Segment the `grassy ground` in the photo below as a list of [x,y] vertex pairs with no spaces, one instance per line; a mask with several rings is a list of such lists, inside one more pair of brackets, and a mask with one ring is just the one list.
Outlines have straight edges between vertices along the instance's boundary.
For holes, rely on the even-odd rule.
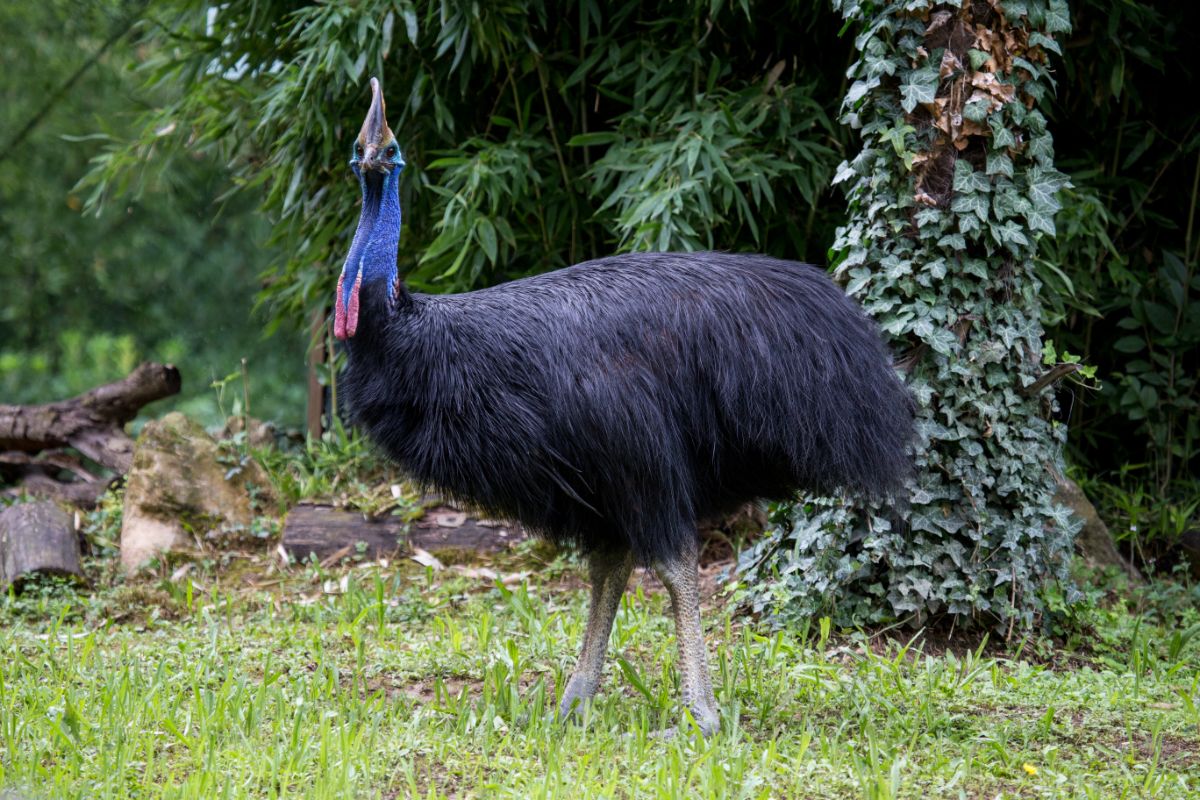
[[648,732],[675,721],[674,648],[663,595],[647,582],[628,594],[618,617],[604,692],[581,725],[561,725],[546,719],[581,634],[586,594],[575,565],[561,558],[544,564],[530,550],[494,565],[495,581],[464,568],[434,572],[412,563],[275,571],[266,558],[203,569],[177,580],[115,586],[93,594],[33,591],[0,603],[0,798],[390,798],[394,797],[631,798],[992,798],[996,797],[1183,798],[1200,794],[1200,637],[1138,625],[1122,610],[1103,615],[1102,650],[1049,665],[1033,657],[946,652],[861,636],[766,634],[713,601],[706,617],[725,729],[715,738],[654,739]]

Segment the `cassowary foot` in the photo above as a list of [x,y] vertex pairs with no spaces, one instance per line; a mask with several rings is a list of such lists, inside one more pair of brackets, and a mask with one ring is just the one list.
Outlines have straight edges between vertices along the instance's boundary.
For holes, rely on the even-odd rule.
[[720,720],[719,713],[710,708],[699,708],[694,710],[689,708],[690,717],[686,717],[679,724],[649,732],[648,738],[659,740],[670,740],[679,735],[686,735],[698,730],[701,735],[707,739],[718,733],[720,729]]
[[720,717],[719,713],[714,706],[698,706],[689,709],[692,719],[704,737],[707,738],[717,733],[720,728]]
[[591,701],[596,691],[596,685],[588,686],[586,681],[580,680],[573,676],[569,681],[560,702],[557,716],[559,721],[564,721],[581,718],[585,708]]

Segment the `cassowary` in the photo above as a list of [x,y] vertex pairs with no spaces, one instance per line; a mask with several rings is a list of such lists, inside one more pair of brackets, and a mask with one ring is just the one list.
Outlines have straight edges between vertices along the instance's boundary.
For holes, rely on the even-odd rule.
[[473,292],[439,297],[410,293],[396,273],[401,219],[397,181],[405,163],[387,123],[379,82],[371,78],[372,101],[349,163],[362,188],[361,214],[336,292],[335,335],[344,342],[349,360],[341,385],[351,416],[391,458],[416,479],[498,516],[514,519],[555,542],[576,544],[590,561],[591,604],[578,665],[562,693],[559,715],[566,718],[597,691],[614,615],[634,565],[653,568],[669,592],[677,634],[683,705],[705,735],[719,728],[719,716],[707,668],[698,594],[698,521],[726,513],[755,498],[782,498],[798,489],[885,496],[902,483],[909,467],[906,449],[912,426],[912,403],[874,326],[823,272],[809,265],[729,252],[620,254]]

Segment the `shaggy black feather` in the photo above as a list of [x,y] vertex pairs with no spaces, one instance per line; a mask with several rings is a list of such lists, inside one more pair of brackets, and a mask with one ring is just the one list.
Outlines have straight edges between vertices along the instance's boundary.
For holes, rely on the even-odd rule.
[[394,292],[364,290],[358,334],[348,340],[349,364],[340,386],[353,417],[388,454],[417,479],[499,516],[514,518],[553,540],[593,548],[624,544],[647,566],[678,552],[682,537],[696,537],[696,523],[756,498],[783,498],[798,488],[816,493],[851,492],[880,498],[898,488],[908,474],[913,405],[872,322],[819,268],[761,256],[710,252],[617,255],[471,293],[443,296],[410,294],[398,283]]

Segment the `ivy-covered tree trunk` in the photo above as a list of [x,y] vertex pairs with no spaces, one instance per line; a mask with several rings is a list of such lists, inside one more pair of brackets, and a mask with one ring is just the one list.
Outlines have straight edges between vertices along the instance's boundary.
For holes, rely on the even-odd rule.
[[841,122],[860,131],[864,148],[835,177],[847,186],[850,216],[833,246],[837,275],[890,336],[901,368],[921,407],[915,451],[917,474],[907,505],[866,507],[845,499],[805,498],[777,509],[772,532],[741,557],[751,604],[782,622],[825,613],[844,625],[905,619],[918,623],[949,613],[995,625],[1005,631],[1034,622],[1045,609],[1047,592],[1070,591],[1067,573],[1077,524],[1053,496],[1066,429],[1055,420],[1054,379],[1073,367],[1056,365],[1052,348],[1044,348],[1034,261],[1040,236],[1053,236],[1057,192],[1067,181],[1054,167],[1052,140],[1038,106],[1051,85],[1047,53],[1061,51],[1053,36],[1070,30],[1065,0],[968,0],[958,3],[834,0],[834,6],[860,31]]

